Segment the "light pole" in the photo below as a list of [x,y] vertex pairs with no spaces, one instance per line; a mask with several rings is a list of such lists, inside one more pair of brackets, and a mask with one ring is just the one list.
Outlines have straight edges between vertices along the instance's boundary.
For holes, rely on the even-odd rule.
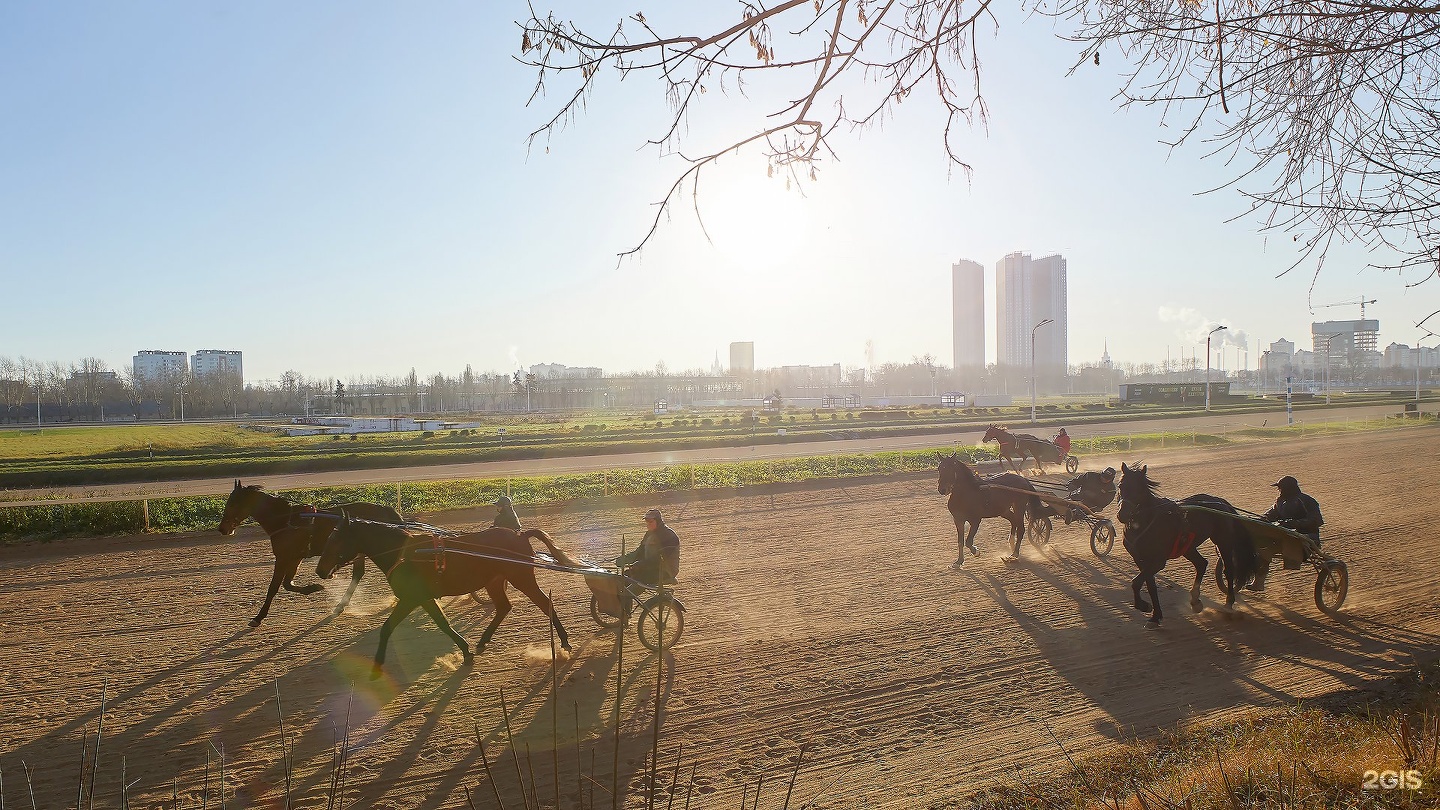
[[1211,336],[1216,332],[1228,329],[1228,327],[1222,325],[1214,328],[1207,333],[1206,346],[1207,344],[1207,358],[1205,380],[1205,409],[1208,413],[1211,409],[1210,382],[1210,358]]
[[1344,333],[1336,333],[1322,336],[1325,341],[1325,394],[1327,407],[1331,403],[1330,386],[1330,349],[1331,341]]
[[1032,329],[1031,352],[1030,358],[1031,364],[1031,373],[1030,377],[1031,389],[1031,424],[1036,424],[1036,360],[1035,353],[1036,333],[1039,328],[1045,325],[1052,323],[1054,319],[1048,318],[1036,324]]

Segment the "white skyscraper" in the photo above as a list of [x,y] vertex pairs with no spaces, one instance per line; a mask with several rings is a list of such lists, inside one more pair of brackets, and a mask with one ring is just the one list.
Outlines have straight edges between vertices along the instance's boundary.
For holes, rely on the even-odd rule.
[[1068,307],[1067,262],[1061,255],[1052,255],[1033,260],[1029,254],[1017,252],[1005,256],[996,264],[997,342],[997,358],[1001,366],[1029,368],[1033,326],[1049,317],[1055,321],[1034,333],[1036,371],[1039,378],[1055,384],[1068,368]]
[[984,266],[976,262],[962,259],[952,265],[953,361],[954,369],[962,374],[962,379],[971,379],[971,375],[985,367],[985,344],[984,333],[985,321]]

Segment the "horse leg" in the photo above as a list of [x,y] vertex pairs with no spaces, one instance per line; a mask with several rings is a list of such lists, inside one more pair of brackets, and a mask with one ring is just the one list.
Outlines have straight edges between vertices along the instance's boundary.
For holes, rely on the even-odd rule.
[[549,616],[561,646],[567,652],[571,650],[567,633],[550,598],[539,587],[532,574],[522,578],[523,582],[513,582],[516,588],[528,597],[545,613]]
[[376,680],[381,674],[389,639],[395,628],[418,606],[418,602],[401,599],[398,604],[384,623],[380,632],[379,641],[372,668],[371,678]]
[[319,583],[314,583],[302,587],[294,585],[293,580],[302,559],[298,557],[286,564],[286,569],[283,581],[283,586],[285,590],[306,595],[312,594],[323,590],[324,586]]
[[364,557],[359,555],[356,559],[352,568],[351,581],[335,610],[335,614],[339,614],[344,612],[357,588],[364,574]]
[[469,647],[468,641],[455,631],[439,606],[433,598],[422,602],[420,606],[439,628],[443,632],[453,640],[462,652],[465,660],[471,660],[473,656]]
[[482,652],[490,640],[498,626],[513,606],[505,592],[506,580],[498,575],[485,585],[485,587],[494,607],[494,614],[490,623],[485,630],[480,640],[476,645],[476,653]]
[[[1147,575],[1144,567],[1141,567],[1139,572],[1132,581],[1132,588],[1134,600],[1133,604],[1136,610],[1145,613],[1149,613],[1153,610],[1153,606],[1142,598],[1140,594],[1140,587],[1145,583]],[[1154,597],[1154,592],[1152,591],[1150,596]]]
[[1019,559],[1019,551],[1024,537],[1025,525],[1023,512],[1013,509],[1004,516],[1010,523],[1011,528],[1012,548],[1011,554],[1004,558],[1007,561],[1015,561]]
[[1153,612],[1149,620],[1149,625],[1153,628],[1158,628],[1163,617],[1160,601],[1158,597],[1158,589],[1156,579],[1159,569],[1149,572],[1146,576],[1146,585],[1150,598],[1153,603]]
[[955,563],[955,567],[963,567],[965,559],[965,537],[964,522],[957,516],[952,515],[957,533],[957,559]]
[[1208,559],[1193,545],[1184,555],[1195,567],[1196,572],[1190,595],[1190,605],[1195,612],[1203,611],[1203,604],[1200,598],[1200,593],[1204,575],[1208,567]]
[[259,626],[270,610],[272,602],[283,582],[293,590],[293,586],[289,586],[289,581],[294,575],[299,566],[300,559],[288,560],[277,557],[266,597],[259,612],[249,623],[252,628]]

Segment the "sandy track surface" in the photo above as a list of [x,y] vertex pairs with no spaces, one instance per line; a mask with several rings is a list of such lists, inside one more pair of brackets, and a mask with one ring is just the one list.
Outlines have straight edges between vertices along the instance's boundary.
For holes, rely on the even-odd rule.
[[[780,805],[784,778],[800,745],[808,747],[795,798],[835,807],[923,805],[1001,779],[1045,772],[1064,759],[1055,737],[1072,753],[1092,751],[1124,735],[1357,686],[1440,650],[1440,567],[1432,491],[1414,460],[1440,454],[1440,431],[1421,428],[1202,451],[1150,453],[1145,460],[1170,497],[1207,491],[1260,511],[1274,498],[1268,483],[1293,472],[1325,508],[1327,550],[1349,563],[1352,593],[1342,616],[1328,619],[1312,603],[1313,574],[1275,569],[1268,595],[1244,599],[1233,616],[1218,609],[1208,580],[1204,612],[1191,613],[1183,591],[1193,569],[1182,561],[1166,570],[1165,628],[1150,633],[1128,601],[1133,566],[1118,545],[1108,560],[1091,556],[1084,528],[1057,526],[1049,548],[1026,547],[1018,565],[1000,563],[1005,525],[986,521],[979,538],[982,555],[956,571],[954,530],[930,477],[668,503],[665,510],[685,543],[682,580],[690,621],[664,672],[661,751],[697,765],[695,807],[732,805],[764,774],[766,805]],[[251,527],[230,541],[216,534],[96,540],[6,550],[0,565],[0,763],[7,802],[25,802],[25,762],[41,808],[75,802],[82,736],[94,738],[103,683],[108,682],[96,805],[117,806],[122,762],[135,806],[168,806],[172,785],[196,802],[209,763],[213,803],[220,749],[224,749],[228,806],[278,806],[284,791],[276,686],[293,746],[295,805],[325,807],[335,736],[350,731],[347,801],[373,807],[461,807],[467,785],[485,807],[495,804],[475,738],[498,760],[495,782],[510,808],[522,805],[499,706],[503,688],[522,765],[529,744],[543,804],[553,805],[551,740],[558,739],[562,807],[575,807],[577,762],[610,785],[617,672],[626,685],[620,704],[620,779],[634,790],[643,783],[658,662],[631,640],[617,663],[614,632],[598,631],[587,615],[588,595],[579,579],[542,572],[572,635],[574,654],[560,663],[558,698],[551,697],[547,630],[539,611],[512,590],[516,605],[491,647],[469,667],[423,614],[417,613],[394,634],[386,679],[366,677],[390,593],[372,571],[347,614],[328,614],[343,583],[311,597],[282,592],[262,629],[247,629],[269,575],[268,543]],[[631,508],[548,513],[535,521],[573,551],[599,558],[615,554],[622,531],[634,541],[640,514]],[[458,630],[474,641],[492,613],[464,598],[446,606]]]

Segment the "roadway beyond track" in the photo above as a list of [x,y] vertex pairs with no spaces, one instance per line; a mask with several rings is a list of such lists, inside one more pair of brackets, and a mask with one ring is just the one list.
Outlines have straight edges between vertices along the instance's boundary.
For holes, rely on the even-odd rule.
[[[263,484],[272,491],[337,486],[571,474],[621,468],[644,468],[686,464],[703,464],[836,454],[907,450],[937,446],[979,444],[985,428],[980,426],[951,433],[815,441],[582,456],[268,475],[247,481]],[[16,506],[85,501],[106,501],[227,494],[233,488],[233,478],[60,487],[0,492],[0,505]],[[1272,411],[1251,411],[1241,414],[1204,414],[1191,417],[1145,419],[1066,426],[1073,439],[1169,431],[1220,434],[1249,427],[1285,425],[1285,411],[1282,403]],[[1303,411],[1295,415],[1295,424],[1372,420],[1396,415],[1403,407],[1403,401],[1390,404]],[[1030,431],[1047,439],[1058,429],[1042,425]],[[1027,432],[1024,425],[1008,422],[1015,431]]]

